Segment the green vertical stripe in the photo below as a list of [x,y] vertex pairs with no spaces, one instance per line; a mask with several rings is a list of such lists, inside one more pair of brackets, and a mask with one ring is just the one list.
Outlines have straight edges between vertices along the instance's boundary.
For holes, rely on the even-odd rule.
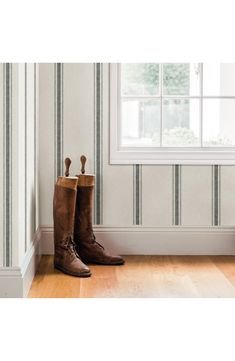
[[134,199],[133,206],[133,224],[136,225],[141,225],[142,223],[142,165],[134,165],[133,168],[133,201]]
[[56,179],[59,176],[63,175],[63,64],[61,63],[57,63],[54,67],[55,88],[54,93],[55,91],[55,175]]
[[212,168],[212,225],[214,226],[218,226],[220,225],[221,215],[221,206],[220,208],[221,202],[221,166],[217,165],[213,165]]
[[179,165],[173,165],[173,190],[173,225],[181,225],[181,166]]
[[28,208],[27,201],[28,200],[27,193],[27,178],[28,180],[27,173],[27,150],[27,115],[28,117],[27,110],[27,63],[25,63],[25,253],[27,250],[27,240],[28,236],[27,227],[27,212]]
[[3,260],[3,265],[6,267],[10,267],[12,264],[12,198],[12,64],[6,63],[3,67],[4,86],[3,97],[3,103],[4,111],[3,122],[4,162],[4,175],[3,179],[4,189],[3,213],[4,222],[4,226],[3,253],[4,251]]
[[103,169],[103,67],[101,63],[97,63],[95,66],[95,173],[96,177],[95,190],[95,196],[94,203],[95,207],[94,218],[94,224],[102,224],[103,220],[103,209],[102,205],[103,201],[102,197],[103,187],[102,177]]
[[34,232],[36,232],[36,215],[37,217],[36,210],[36,179],[37,173],[36,175],[37,157],[37,132],[36,134],[37,128],[37,78],[36,74],[37,70],[37,65],[38,64],[34,63]]

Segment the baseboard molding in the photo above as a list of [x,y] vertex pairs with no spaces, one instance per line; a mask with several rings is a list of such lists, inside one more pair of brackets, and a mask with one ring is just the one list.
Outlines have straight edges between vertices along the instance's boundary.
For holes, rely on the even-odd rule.
[[[119,228],[115,227],[111,227],[95,226],[94,231],[97,239],[108,251],[124,255],[235,255],[235,227],[183,227],[177,226],[165,228],[136,226]],[[49,226],[41,226],[40,231],[41,237],[40,241],[41,253],[45,255],[50,255],[54,254],[53,236],[53,227]]]
[[40,260],[40,248],[41,232],[39,227],[35,234],[30,247],[27,252],[20,267],[4,267],[0,269],[0,298],[14,298],[27,297],[28,292],[36,272],[37,267]]

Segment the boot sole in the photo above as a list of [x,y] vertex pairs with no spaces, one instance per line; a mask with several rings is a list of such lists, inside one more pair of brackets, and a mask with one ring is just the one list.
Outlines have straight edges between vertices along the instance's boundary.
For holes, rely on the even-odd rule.
[[125,261],[121,261],[116,263],[105,263],[94,261],[83,260],[84,263],[87,264],[101,265],[112,266],[124,265],[125,263]]
[[69,271],[58,265],[54,264],[54,268],[55,268],[63,272],[63,273],[77,277],[89,277],[91,276],[91,272],[83,273],[78,273]]

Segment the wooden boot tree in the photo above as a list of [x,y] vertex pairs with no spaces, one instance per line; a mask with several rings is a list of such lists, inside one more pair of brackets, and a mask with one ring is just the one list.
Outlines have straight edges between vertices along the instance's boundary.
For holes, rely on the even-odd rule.
[[78,186],[83,187],[90,186],[94,186],[95,182],[95,176],[90,174],[85,174],[85,170],[86,158],[83,154],[80,158],[81,164],[81,174],[77,175],[78,179]]

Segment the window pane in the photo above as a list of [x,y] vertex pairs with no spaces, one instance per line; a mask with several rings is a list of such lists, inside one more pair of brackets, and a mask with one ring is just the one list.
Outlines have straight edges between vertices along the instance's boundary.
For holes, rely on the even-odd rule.
[[121,87],[122,95],[159,95],[159,64],[151,63],[133,63],[131,64],[121,64]]
[[235,99],[203,99],[203,146],[235,146]]
[[203,66],[203,95],[208,96],[231,96],[235,95],[235,64],[233,63],[205,63]]
[[180,146],[200,146],[200,137],[199,104],[199,100],[195,99],[165,99],[163,102],[163,108],[162,112],[163,116],[163,133],[162,137],[163,145],[168,147],[173,146],[173,147]]
[[131,100],[127,101],[122,101],[122,115],[121,138],[121,145],[128,146],[159,146],[160,142],[159,141],[160,137],[159,135],[160,113],[160,103],[158,100],[154,101],[148,101]]
[[168,63],[163,65],[163,95],[179,95],[192,96],[192,95],[199,96],[199,88],[200,68],[199,63]]

